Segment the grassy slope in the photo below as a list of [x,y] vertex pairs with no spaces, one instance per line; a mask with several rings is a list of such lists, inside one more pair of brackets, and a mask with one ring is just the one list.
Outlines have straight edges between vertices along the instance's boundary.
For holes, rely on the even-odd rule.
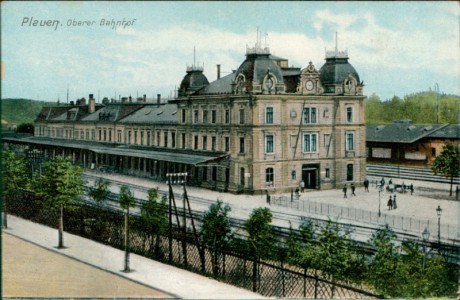
[[19,125],[25,123],[33,123],[33,122],[41,110],[43,106],[57,105],[55,102],[51,102],[39,101],[24,99],[1,99],[1,115],[2,123],[8,122],[7,123]]

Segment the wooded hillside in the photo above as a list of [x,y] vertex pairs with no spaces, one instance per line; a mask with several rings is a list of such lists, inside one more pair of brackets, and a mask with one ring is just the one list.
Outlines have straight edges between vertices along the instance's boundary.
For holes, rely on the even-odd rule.
[[24,99],[1,99],[1,110],[2,124],[14,124],[18,125],[26,123],[33,123],[33,122],[41,110],[43,106],[54,105],[58,104],[55,102],[49,102],[32,100]]
[[[365,116],[367,124],[391,123],[395,120],[412,120],[413,124],[446,123],[455,124],[460,122],[460,96],[440,94],[437,98],[437,93],[433,91],[425,91],[407,95],[402,99],[396,96],[389,100],[385,101],[381,101],[377,95],[373,94],[365,101]],[[438,121],[436,114],[438,110]]]

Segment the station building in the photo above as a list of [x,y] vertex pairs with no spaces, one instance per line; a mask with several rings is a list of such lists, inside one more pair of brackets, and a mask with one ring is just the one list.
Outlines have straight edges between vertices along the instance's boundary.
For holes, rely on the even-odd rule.
[[165,103],[147,101],[145,96],[137,99],[123,98],[119,101],[105,99],[99,105],[91,94],[88,99],[79,99],[75,104],[44,108],[35,121],[35,136],[26,138],[3,138],[4,142],[26,152],[40,153],[42,159],[59,154],[70,156],[74,162],[86,168],[147,177],[164,181],[168,172],[188,172],[187,184],[224,191],[253,194],[286,192],[295,189],[303,181],[307,189],[331,189],[350,183],[360,184],[365,179],[366,147],[363,84],[351,63],[347,51],[327,51],[324,65],[318,69],[310,62],[303,68],[288,67],[288,60],[272,55],[267,47],[258,44],[246,49],[246,58],[236,70],[221,78],[219,65],[217,80],[209,82],[201,67],[193,65],[187,68],[175,98]]

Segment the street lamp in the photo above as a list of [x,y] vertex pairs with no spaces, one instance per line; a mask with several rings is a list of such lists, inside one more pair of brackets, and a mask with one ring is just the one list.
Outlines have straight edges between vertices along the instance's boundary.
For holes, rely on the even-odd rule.
[[422,231],[423,245],[423,270],[425,269],[426,257],[426,242],[428,241],[430,234],[430,233],[425,226],[425,228],[423,232]]
[[438,218],[438,243],[440,243],[440,238],[441,240],[440,233],[440,220],[442,212],[442,208],[441,210],[440,206],[439,204],[436,210],[436,211]]
[[379,202],[378,217],[382,216],[381,215],[381,208],[380,210],[381,204],[381,193],[383,189],[382,186],[379,186]]

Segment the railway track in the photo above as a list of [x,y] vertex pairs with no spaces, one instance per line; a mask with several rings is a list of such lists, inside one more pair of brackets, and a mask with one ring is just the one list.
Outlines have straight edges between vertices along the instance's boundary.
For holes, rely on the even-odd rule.
[[[288,237],[290,231],[289,227],[298,228],[304,221],[308,219],[317,227],[324,227],[328,221],[321,217],[302,215],[283,211],[283,212],[272,210],[272,229],[277,235],[279,239],[284,239]],[[374,226],[354,224],[336,220],[335,221],[343,231],[348,233],[350,239],[366,252],[372,253],[373,249],[367,242],[375,231],[380,227]],[[122,211],[118,204],[118,195],[114,191],[117,186],[126,185],[137,195],[136,199],[137,207],[130,212],[135,215],[140,215],[140,208],[147,198],[147,193],[149,188],[142,186],[106,178],[111,184],[112,189],[107,202],[105,205],[111,210]],[[244,228],[244,224],[252,211],[236,206],[232,206],[232,215],[229,219],[235,235],[242,238],[246,238],[246,232]],[[188,195],[189,200],[192,208],[191,212],[194,219],[201,222],[204,214],[215,201],[195,196]],[[460,251],[453,245],[438,245],[435,243],[430,243],[429,247],[433,250],[438,251],[442,250],[445,255],[447,253],[450,261],[460,264]],[[419,236],[403,231],[395,231],[397,237],[395,242],[399,244],[407,240],[419,241]],[[179,218],[182,223],[183,211],[181,205],[184,194],[175,192],[174,195],[176,202]],[[100,177],[89,174],[84,174],[84,179],[90,182]],[[81,201],[94,205],[94,202],[84,196]],[[162,195],[167,195],[168,191],[161,191]],[[176,224],[176,219],[173,217],[173,223]],[[187,221],[187,227],[192,226]],[[298,233],[298,229],[292,229]]]

